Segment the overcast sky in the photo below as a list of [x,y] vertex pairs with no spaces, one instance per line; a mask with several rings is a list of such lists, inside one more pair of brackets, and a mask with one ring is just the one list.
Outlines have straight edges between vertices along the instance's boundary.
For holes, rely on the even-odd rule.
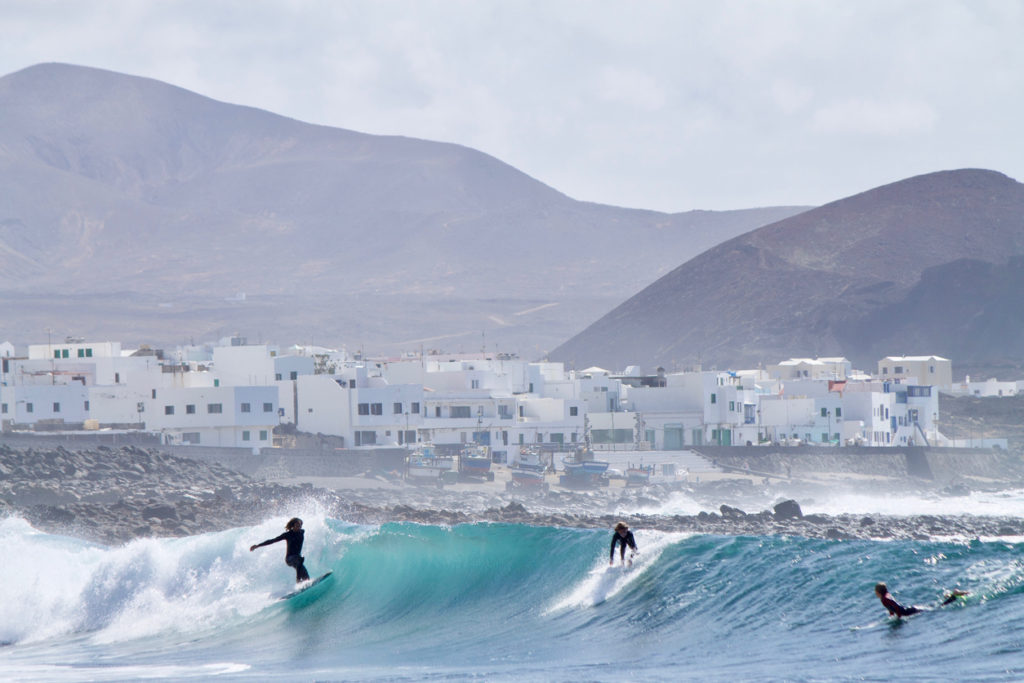
[[64,0],[0,0],[0,76],[40,62],[58,61],[153,77],[226,102],[245,104],[306,121],[371,133],[403,135],[463,144],[491,154],[576,199],[667,211],[823,203],[913,175],[950,168],[982,166],[1024,181],[1024,1],[880,0],[734,2],[719,0],[651,2],[615,1],[233,0]]

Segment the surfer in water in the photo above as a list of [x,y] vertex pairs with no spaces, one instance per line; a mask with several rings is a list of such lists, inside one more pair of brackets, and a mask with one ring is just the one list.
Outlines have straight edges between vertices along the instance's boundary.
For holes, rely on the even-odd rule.
[[285,562],[296,570],[296,583],[309,580],[309,575],[304,565],[304,559],[301,554],[304,538],[303,521],[298,517],[290,519],[286,526],[286,531],[277,537],[251,546],[250,552],[260,547],[270,545],[283,540],[286,541],[286,553]]
[[631,553],[629,563],[632,564],[632,558],[638,551],[636,543],[633,534],[624,522],[620,522],[615,525],[610,550],[610,566],[614,564],[614,557],[616,544],[621,544],[620,551],[620,558],[625,565],[625,553],[627,545],[631,548]]
[[[913,606],[906,607],[895,601],[889,592],[885,583],[878,583],[875,587],[875,592],[879,599],[890,615],[899,618],[915,614],[930,608]],[[943,606],[954,602],[957,598],[968,595],[968,592],[957,589],[946,593],[942,601],[938,606]]]

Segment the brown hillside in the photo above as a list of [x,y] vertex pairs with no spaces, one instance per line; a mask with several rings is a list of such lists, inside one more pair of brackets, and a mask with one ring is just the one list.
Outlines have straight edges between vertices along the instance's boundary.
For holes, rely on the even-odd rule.
[[1024,315],[1014,303],[1019,293],[1020,265],[1013,257],[1024,253],[1024,185],[996,172],[970,169],[919,176],[837,201],[734,238],[688,261],[629,300],[554,351],[550,357],[582,366],[597,364],[614,367],[637,362],[679,367],[697,364],[735,367],[776,361],[793,356],[844,355],[869,368],[879,355],[939,353],[974,363],[1024,361]]

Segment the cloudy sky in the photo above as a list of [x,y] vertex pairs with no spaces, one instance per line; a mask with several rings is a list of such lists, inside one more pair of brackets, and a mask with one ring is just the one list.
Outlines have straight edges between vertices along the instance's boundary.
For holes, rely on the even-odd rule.
[[156,78],[223,101],[250,105],[306,121],[372,133],[395,134],[460,143],[495,156],[576,199],[667,211],[822,203],[912,175],[950,168],[982,166],[1024,181],[1024,3],[1017,0],[696,1],[512,0],[501,1],[354,0],[0,0],[0,75],[40,62],[61,61]]

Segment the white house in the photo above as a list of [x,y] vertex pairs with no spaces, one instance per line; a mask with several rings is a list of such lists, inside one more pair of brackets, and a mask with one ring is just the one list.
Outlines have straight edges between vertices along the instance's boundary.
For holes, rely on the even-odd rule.
[[878,378],[884,381],[894,381],[898,380],[920,385],[935,386],[942,390],[949,391],[953,386],[952,373],[952,365],[949,359],[936,356],[890,356],[878,361]]
[[852,365],[846,358],[840,357],[810,358],[794,358],[786,360],[774,365],[769,365],[767,369],[768,374],[771,378],[785,380],[805,379],[822,380],[844,380],[852,373]]
[[272,431],[277,422],[277,386],[207,386],[187,388],[163,388],[154,390],[143,402],[145,430],[161,433],[166,443],[211,446],[260,448],[272,446]]
[[954,385],[951,392],[956,395],[966,395],[982,397],[1001,397],[1015,396],[1020,390],[1020,386],[1024,383],[1015,381],[1001,381],[995,378],[990,378],[984,381],[972,381],[968,374],[963,381]]

